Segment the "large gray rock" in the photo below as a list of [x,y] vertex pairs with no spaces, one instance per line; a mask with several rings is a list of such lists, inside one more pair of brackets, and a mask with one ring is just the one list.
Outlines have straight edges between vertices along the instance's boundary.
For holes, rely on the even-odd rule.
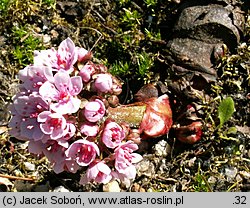
[[[183,1],[179,8],[177,13],[178,17],[172,31],[172,35],[168,41],[167,48],[169,55],[167,61],[171,67],[174,76],[177,77],[177,82],[170,83],[174,89],[178,89],[177,85],[184,80],[190,82],[192,87],[197,86],[195,82],[200,81],[199,88],[203,89],[201,83],[204,84],[216,81],[217,75],[215,67],[218,60],[228,51],[234,51],[239,43],[241,36],[244,23],[244,18],[243,13],[238,6],[240,5],[238,0],[205,0],[197,1],[191,0],[189,1]],[[181,86],[179,89],[183,90]],[[185,83],[185,85],[190,85]]]

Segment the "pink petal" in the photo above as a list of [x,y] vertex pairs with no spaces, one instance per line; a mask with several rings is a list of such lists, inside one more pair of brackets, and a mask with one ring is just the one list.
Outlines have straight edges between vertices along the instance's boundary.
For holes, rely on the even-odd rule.
[[75,76],[71,78],[72,88],[73,89],[69,91],[71,91],[71,95],[78,95],[81,91],[83,87],[82,78],[79,76]]
[[30,141],[28,145],[28,149],[30,153],[37,154],[42,154],[44,149],[45,149],[45,144],[41,143],[43,142],[38,141],[34,142],[35,141]]
[[136,169],[134,165],[129,166],[125,171],[124,174],[127,178],[132,179],[134,179],[136,176]]
[[21,132],[21,136],[24,137],[29,138],[31,140],[33,139],[33,135],[35,131],[40,131],[39,125],[36,120],[37,119],[33,118],[31,119],[27,119],[22,121],[20,126]]
[[59,128],[61,129],[54,129],[51,135],[51,139],[54,139],[55,140],[60,138],[64,136],[64,132],[63,129]]
[[69,101],[65,103],[61,102],[63,103],[53,103],[50,105],[51,109],[52,110],[58,113],[60,113],[64,115],[65,114],[71,113],[75,113],[79,110],[81,102],[80,99],[71,97]]
[[48,116],[52,113],[49,111],[44,111],[42,112],[38,115],[37,120],[39,122],[45,122],[48,118]]
[[50,100],[50,99],[54,100],[54,98],[60,93],[56,90],[55,86],[48,81],[46,81],[39,89],[39,94],[45,99]]
[[96,136],[99,130],[99,129],[98,125],[97,125],[90,123],[84,123],[81,127],[80,129],[81,133],[87,136]]
[[53,167],[54,172],[57,174],[58,174],[64,171],[64,163],[62,162],[56,162]]
[[52,49],[37,51],[36,49],[34,52],[34,65],[37,66],[46,66],[54,68],[52,69],[57,69],[57,56],[56,58],[57,53],[55,49],[52,48]]
[[105,164],[102,162],[101,162],[97,164],[98,166],[99,171],[102,171],[100,172],[107,174],[108,176],[111,172],[111,169]]
[[131,154],[132,158],[132,163],[136,163],[140,162],[143,158],[140,154],[136,153],[133,153]]
[[54,131],[53,130],[48,124],[40,124],[40,128],[42,131],[44,133],[49,135],[50,134]]
[[33,132],[32,137],[34,140],[35,141],[42,140],[45,135],[44,134],[41,130],[37,130]]
[[75,47],[77,48],[78,56],[78,61],[80,61],[88,54],[88,50],[87,50],[83,48]]
[[26,67],[18,72],[18,76],[20,80],[24,82],[28,77],[27,76],[28,71],[29,67],[30,66],[26,66]]
[[87,172],[87,176],[89,179],[93,179],[96,178],[97,174],[98,176],[99,171],[97,165],[92,166],[94,167],[89,168]]
[[66,166],[68,171],[72,173],[76,173],[79,168],[79,167],[75,161],[71,160],[66,160],[65,163]]
[[95,84],[96,89],[101,92],[107,92],[111,91],[112,87],[112,79],[111,75],[107,74],[98,74],[94,84]]
[[70,77],[68,73],[64,71],[60,70],[62,71],[57,72],[55,76],[54,75],[54,80],[56,88],[60,91],[62,90],[63,91],[67,88],[71,88],[72,86]]

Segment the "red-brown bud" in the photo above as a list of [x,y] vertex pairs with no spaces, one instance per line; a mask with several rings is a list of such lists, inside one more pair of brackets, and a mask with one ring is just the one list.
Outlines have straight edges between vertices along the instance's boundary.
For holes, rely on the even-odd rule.
[[169,100],[167,95],[163,95],[158,98],[151,98],[144,102],[146,105],[146,111],[142,120],[139,130],[146,135],[146,138],[151,137],[158,137],[167,134],[172,125],[172,112],[170,107]]
[[200,121],[195,121],[190,124],[185,126],[175,127],[175,131],[177,139],[182,142],[184,143],[193,144],[197,142],[201,139],[202,133],[202,122]]

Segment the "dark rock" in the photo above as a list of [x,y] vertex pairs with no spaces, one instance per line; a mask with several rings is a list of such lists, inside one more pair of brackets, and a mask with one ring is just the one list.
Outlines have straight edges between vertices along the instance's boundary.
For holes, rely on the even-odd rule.
[[[240,41],[244,22],[243,12],[239,9],[240,1],[232,0],[207,0],[195,1],[192,0],[181,3],[177,12],[178,17],[172,31],[172,34],[167,43],[167,50],[168,54],[167,58],[167,62],[170,66],[171,72],[171,78],[172,82],[168,85],[176,94],[192,90],[202,90],[209,87],[209,82],[215,82],[217,78],[217,72],[215,67],[219,59],[225,55],[228,50],[232,52],[235,51]],[[186,92],[184,97],[187,98],[194,99],[193,93]]]
[[200,40],[209,44],[224,43],[230,47],[235,48],[240,39],[240,35],[238,29],[233,23],[231,16],[231,11],[227,9],[220,5],[208,5],[206,6],[196,6],[185,8],[182,12],[174,28],[174,36],[180,37],[178,36],[194,39]]
[[211,56],[214,49],[214,47],[221,45],[222,44],[211,44],[204,42],[200,40],[196,40],[187,38],[176,38],[174,39],[169,41],[168,44],[169,49],[170,47],[172,58],[174,59],[174,63],[172,63],[172,67],[176,73],[181,75],[192,72],[193,73],[198,76],[202,75],[205,79],[215,81],[216,77],[216,72],[214,68],[212,68],[213,64],[211,62]]

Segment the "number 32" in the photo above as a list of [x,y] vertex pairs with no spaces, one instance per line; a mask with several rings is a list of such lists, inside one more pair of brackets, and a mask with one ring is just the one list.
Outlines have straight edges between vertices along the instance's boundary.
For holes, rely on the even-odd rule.
[[232,204],[246,204],[246,196],[235,196],[236,201]]

